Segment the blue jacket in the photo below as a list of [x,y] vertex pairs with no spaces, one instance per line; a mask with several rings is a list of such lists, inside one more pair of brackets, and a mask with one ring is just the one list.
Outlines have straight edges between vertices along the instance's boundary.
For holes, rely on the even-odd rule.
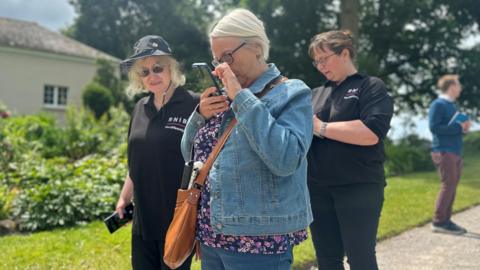
[[429,111],[429,126],[432,133],[432,152],[449,152],[461,155],[463,142],[462,141],[463,134],[461,125],[459,123],[455,122],[448,124],[457,110],[455,103],[442,98],[437,98],[431,103]]
[[[293,79],[279,84],[259,100],[254,94],[262,91],[266,85],[280,74],[275,65],[270,64],[268,70],[263,74],[248,88],[242,89],[235,98],[225,116],[225,120],[220,129],[220,135],[232,118],[236,118],[238,122],[210,171],[209,176],[211,191],[211,224],[214,231],[228,235],[248,235],[248,236],[285,234],[306,228],[313,221],[307,184],[307,164],[306,155],[312,139],[312,124],[311,90],[302,81]],[[193,139],[198,130],[204,125],[205,120],[196,110],[190,117],[182,139],[181,149],[186,160],[190,157]]]

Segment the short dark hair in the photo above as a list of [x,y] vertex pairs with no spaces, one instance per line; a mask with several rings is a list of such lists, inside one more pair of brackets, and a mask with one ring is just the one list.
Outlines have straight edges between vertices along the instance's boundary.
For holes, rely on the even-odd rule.
[[355,50],[353,44],[353,37],[352,33],[348,30],[335,30],[318,34],[314,36],[311,40],[308,51],[309,55],[313,58],[316,50],[317,49],[325,50],[326,48],[338,55],[345,49],[349,51],[351,60],[355,57]]
[[459,80],[459,76],[455,74],[447,74],[440,77],[440,78],[437,83],[437,87],[442,91],[440,92],[446,92],[450,87],[451,86],[457,84]]

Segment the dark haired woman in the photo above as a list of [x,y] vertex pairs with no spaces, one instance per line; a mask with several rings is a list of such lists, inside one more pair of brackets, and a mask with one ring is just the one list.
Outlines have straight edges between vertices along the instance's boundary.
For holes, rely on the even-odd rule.
[[385,85],[380,79],[359,73],[353,62],[355,54],[352,37],[348,31],[331,31],[316,35],[312,40],[308,50],[315,67],[328,80],[325,84],[313,90],[313,109],[314,137],[308,155],[308,181],[314,221],[310,226],[319,268],[323,270],[344,269],[343,260],[346,254],[351,270],[378,270],[375,253],[376,237],[380,213],[382,208],[385,182],[383,165],[384,159],[383,140],[388,132],[393,111],[393,102],[386,89]]

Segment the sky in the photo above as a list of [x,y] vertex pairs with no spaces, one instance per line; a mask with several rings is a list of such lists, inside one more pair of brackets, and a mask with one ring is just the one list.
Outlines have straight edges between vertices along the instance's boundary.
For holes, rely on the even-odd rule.
[[0,0],[0,17],[4,17],[29,21],[35,22],[51,30],[57,31],[73,23],[75,16],[74,8],[68,2],[68,0]]
[[[35,22],[53,31],[58,31],[73,23],[76,15],[73,7],[69,4],[68,0],[0,0],[0,17],[5,17]],[[414,132],[426,139],[431,139],[431,134],[428,128],[428,122],[425,117],[406,115],[402,115],[400,116],[395,116],[392,121],[392,128],[389,133],[389,137],[396,139],[404,136],[409,133]],[[404,118],[412,119],[417,124],[415,128],[411,129],[405,128],[404,122]],[[475,37],[466,43],[475,43],[479,41],[480,37]],[[476,130],[480,129],[480,125],[474,124],[473,129]]]

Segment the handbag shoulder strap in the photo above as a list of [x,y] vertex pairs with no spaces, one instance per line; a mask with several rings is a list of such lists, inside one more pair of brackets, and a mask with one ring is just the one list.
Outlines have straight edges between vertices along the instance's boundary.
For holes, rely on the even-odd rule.
[[225,130],[210,154],[202,168],[201,168],[197,177],[194,183],[197,184],[194,186],[200,185],[200,187],[203,186],[207,176],[213,164],[216,159],[222,148],[232,131],[237,121],[234,117]]
[[259,99],[266,95],[267,93],[278,85],[288,80],[288,78],[282,75],[280,75],[276,77],[266,85],[264,89],[260,92],[254,95]]

